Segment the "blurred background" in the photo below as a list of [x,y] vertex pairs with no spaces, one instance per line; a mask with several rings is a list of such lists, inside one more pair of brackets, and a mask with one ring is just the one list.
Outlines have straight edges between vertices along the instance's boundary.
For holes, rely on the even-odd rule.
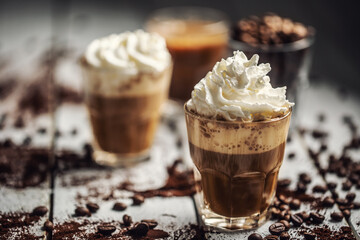
[[270,11],[316,28],[316,41],[314,47],[313,63],[310,77],[311,81],[326,81],[337,86],[341,91],[345,90],[354,91],[360,93],[360,57],[359,44],[360,40],[358,16],[358,8],[349,1],[345,2],[320,0],[316,1],[308,0],[300,0],[288,1],[284,0],[262,1],[240,1],[236,0],[218,1],[201,0],[196,2],[187,0],[172,1],[164,0],[149,0],[145,1],[117,0],[90,1],[80,0],[47,1],[43,0],[27,1],[14,0],[10,1],[0,0],[0,70],[5,64],[5,59],[18,62],[20,54],[30,55],[55,43],[68,47],[80,54],[92,39],[114,33],[143,28],[146,19],[152,11],[159,8],[173,6],[206,6],[224,11],[233,23],[242,18],[251,15],[259,15]]

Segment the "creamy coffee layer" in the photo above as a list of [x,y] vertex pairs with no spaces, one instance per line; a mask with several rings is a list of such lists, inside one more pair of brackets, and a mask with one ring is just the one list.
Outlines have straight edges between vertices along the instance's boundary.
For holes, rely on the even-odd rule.
[[88,91],[95,94],[111,97],[122,96],[141,96],[145,94],[151,94],[167,89],[170,83],[169,80],[171,78],[172,70],[172,64],[166,69],[159,73],[141,73],[136,76],[132,76],[122,75],[121,71],[111,70],[102,70],[90,68],[83,72],[88,80],[86,87],[89,88]]
[[284,127],[284,125],[289,126],[290,120],[287,115],[281,118],[275,118],[267,121],[248,123],[225,121],[219,121],[197,117],[193,118],[186,116],[190,130],[188,136],[190,143],[202,149],[215,152],[227,154],[257,154],[269,151],[284,143],[284,139],[286,139],[288,131],[287,132],[288,127]]

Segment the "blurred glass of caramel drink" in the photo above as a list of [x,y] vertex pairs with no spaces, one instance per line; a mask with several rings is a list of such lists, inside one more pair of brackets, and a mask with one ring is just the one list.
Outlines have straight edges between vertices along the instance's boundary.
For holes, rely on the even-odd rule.
[[184,101],[190,98],[193,87],[212,67],[217,61],[227,55],[228,40],[229,30],[225,14],[219,11],[213,9],[197,7],[176,7],[172,8],[167,8],[158,10],[151,15],[146,24],[147,31],[156,32],[163,36],[166,40],[167,46],[174,62],[173,74],[170,89],[170,97],[175,99]]

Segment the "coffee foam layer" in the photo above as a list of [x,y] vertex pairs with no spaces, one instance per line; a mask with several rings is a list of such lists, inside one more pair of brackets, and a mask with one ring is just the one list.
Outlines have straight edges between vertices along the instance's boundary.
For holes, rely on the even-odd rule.
[[215,121],[204,118],[191,117],[186,115],[189,142],[198,147],[205,150],[226,154],[257,154],[269,151],[277,147],[286,141],[290,120],[290,116],[280,119],[273,119],[269,121],[248,123],[223,121]]
[[114,70],[104,70],[92,68],[88,66],[83,66],[83,73],[86,80],[84,84],[85,84],[85,88],[89,88],[87,92],[110,97],[119,96],[140,96],[146,94],[150,94],[155,93],[161,91],[167,90],[170,83],[171,76],[172,72],[172,66],[159,73],[142,73],[136,76],[131,77]]

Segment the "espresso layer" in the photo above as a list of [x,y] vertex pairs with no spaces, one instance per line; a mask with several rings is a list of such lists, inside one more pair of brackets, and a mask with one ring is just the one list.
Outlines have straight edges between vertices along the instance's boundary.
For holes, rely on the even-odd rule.
[[159,109],[166,96],[165,91],[160,91],[155,94],[133,97],[110,97],[94,94],[88,95],[88,108],[92,125],[95,142],[102,150],[109,152],[120,154],[129,154],[142,152],[151,146],[157,125],[159,116]]
[[249,154],[226,154],[218,152],[210,151],[200,148],[190,142],[190,153],[196,167],[200,174],[201,178],[195,180],[200,180],[205,204],[214,212],[223,216],[230,217],[246,217],[256,214],[260,214],[268,208],[275,193],[279,169],[283,160],[285,144],[284,142],[275,148],[265,152]]

